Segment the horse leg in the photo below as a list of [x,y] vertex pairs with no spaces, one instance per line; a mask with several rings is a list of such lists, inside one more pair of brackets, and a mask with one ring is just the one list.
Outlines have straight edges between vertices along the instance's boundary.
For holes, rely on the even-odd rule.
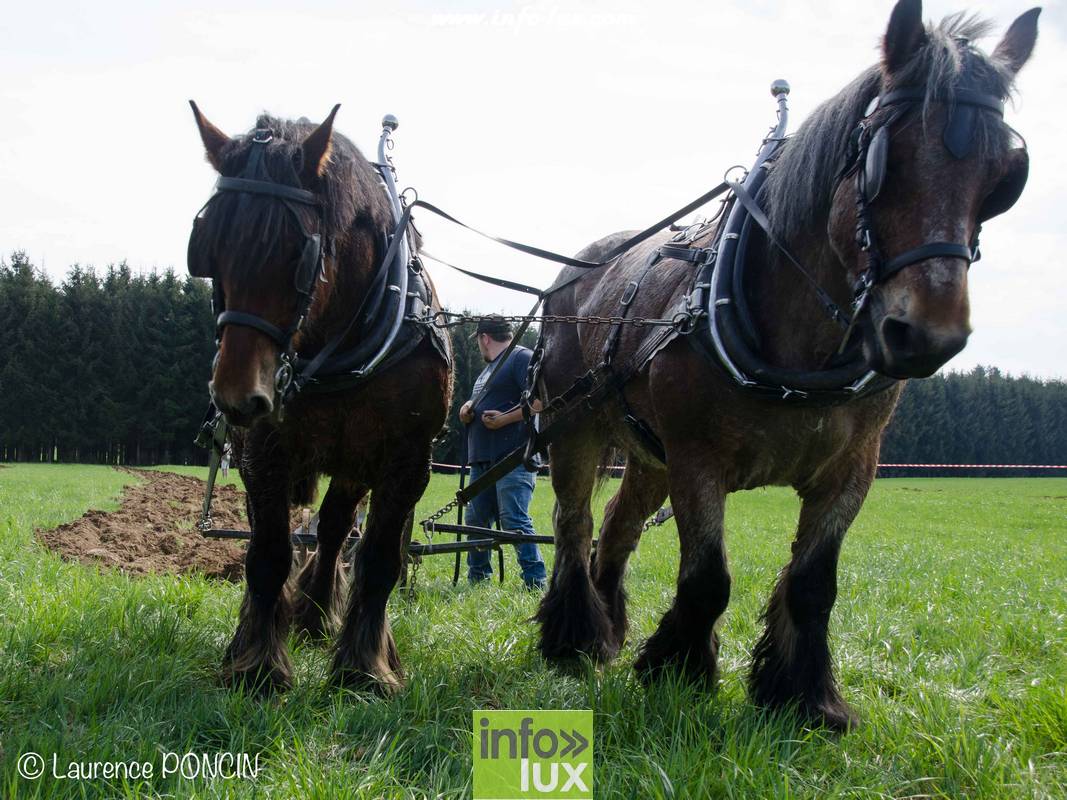
[[590,506],[600,449],[592,425],[583,429],[575,431],[558,444],[551,445],[552,482],[556,495],[554,518],[555,560],[550,586],[542,600],[535,618],[541,626],[539,648],[545,659],[565,659],[584,654],[596,660],[611,660],[620,648],[603,600],[592,584],[589,571],[593,521]]
[[354,523],[356,507],[367,490],[365,486],[349,483],[334,476],[320,506],[316,551],[297,575],[295,583],[293,620],[295,631],[312,639],[321,639],[340,626],[340,615],[336,598],[343,596],[347,583],[345,572],[338,556]]
[[287,459],[271,429],[264,433],[254,429],[259,435],[250,436],[243,463],[251,468],[242,468],[252,533],[245,560],[246,590],[240,610],[237,628],[224,656],[223,680],[230,685],[244,684],[258,692],[288,688],[291,683],[291,669],[286,643],[291,611],[286,582],[291,569],[292,557],[289,522]]
[[660,507],[668,492],[666,475],[663,470],[649,467],[630,456],[620,488],[607,505],[592,569],[593,582],[606,607],[611,622],[614,637],[620,646],[624,643],[628,628],[626,608],[626,594],[623,587],[626,565],[643,532],[644,521]]
[[858,720],[840,695],[834,680],[828,640],[829,617],[836,598],[836,570],[839,551],[845,533],[859,511],[874,475],[874,468],[867,467],[855,471],[837,485],[800,492],[803,500],[791,561],[782,571],[763,616],[767,627],[754,648],[749,681],[750,694],[756,703],[772,709],[795,705],[806,718],[840,731],[856,726]]
[[405,522],[429,481],[429,451],[425,450],[422,458],[391,464],[372,488],[371,506],[366,530],[353,556],[352,583],[348,608],[338,639],[332,667],[334,683],[355,688],[372,688],[385,693],[400,689],[403,680],[398,655],[386,614],[387,599],[400,576],[405,555],[404,534]]
[[723,536],[725,493],[716,475],[703,464],[699,451],[694,449],[689,452],[668,451],[670,494],[679,532],[680,544],[680,564],[676,595],[671,607],[663,616],[656,631],[643,645],[634,667],[645,681],[665,669],[677,670],[696,683],[713,685],[716,677],[718,642],[715,623],[727,607],[730,593],[730,582]]

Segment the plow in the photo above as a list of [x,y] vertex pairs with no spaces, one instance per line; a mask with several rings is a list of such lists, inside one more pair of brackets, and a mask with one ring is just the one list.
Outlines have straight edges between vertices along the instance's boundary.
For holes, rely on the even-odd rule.
[[[513,531],[464,524],[463,507],[467,501],[465,481],[469,470],[465,465],[459,468],[460,486],[455,499],[431,518],[420,523],[427,541],[412,541],[413,520],[409,520],[404,539],[406,560],[414,575],[423,558],[434,555],[454,555],[453,586],[459,583],[463,554],[475,551],[494,551],[497,555],[499,581],[503,583],[505,579],[504,545],[530,542],[542,545],[554,545],[554,536],[532,535]],[[212,499],[218,476],[228,458],[227,446],[228,424],[224,416],[218,413],[204,423],[196,443],[210,450],[208,474],[201,514],[197,527],[201,535],[210,539],[248,541],[252,534],[251,530],[216,527],[211,514]],[[297,564],[302,565],[317,548],[319,513],[304,508],[301,523],[292,530],[291,539]],[[342,548],[342,556],[347,563],[358,544],[366,517],[367,498],[358,507],[355,523]],[[645,529],[661,525],[674,515],[669,505],[645,523]],[[440,522],[440,518],[454,509],[456,523]],[[433,540],[433,534],[454,534],[454,539],[449,541]]]

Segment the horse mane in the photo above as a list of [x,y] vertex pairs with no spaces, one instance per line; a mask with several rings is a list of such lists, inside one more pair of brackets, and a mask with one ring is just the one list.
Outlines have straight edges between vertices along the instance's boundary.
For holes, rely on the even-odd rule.
[[[241,252],[240,269],[251,273],[280,247],[293,247],[301,242],[296,219],[278,199],[261,195],[233,192],[219,192],[214,195],[202,214],[191,244],[208,258],[216,257],[224,250]],[[352,234],[361,229],[372,231],[374,235],[392,230],[392,213],[377,171],[348,138],[333,130],[330,150],[315,190],[323,201],[323,238],[341,246]],[[304,166],[302,143],[317,126],[305,118],[287,121],[264,113],[257,118],[256,128],[271,129],[274,139],[265,146],[263,156],[253,174],[244,174],[252,147],[253,132],[231,140],[222,151],[221,175],[231,177],[243,177],[301,188],[300,174]],[[305,225],[314,230],[316,211],[299,204],[293,204]]]
[[[924,87],[925,97],[920,118],[925,125],[936,97],[952,97],[964,74],[987,92],[1006,99],[1012,93],[1014,76],[1009,67],[979,51],[971,42],[988,34],[993,26],[988,20],[961,12],[944,18],[939,24],[926,26],[926,42],[908,62],[888,79],[879,65],[866,69],[833,98],[818,106],[795,134],[787,140],[772,166],[760,196],[779,235],[787,241],[824,230],[837,180],[849,157],[852,133],[870,103],[882,90],[897,87]],[[1012,132],[998,115],[978,113],[974,128],[974,152],[983,159],[1004,151]]]

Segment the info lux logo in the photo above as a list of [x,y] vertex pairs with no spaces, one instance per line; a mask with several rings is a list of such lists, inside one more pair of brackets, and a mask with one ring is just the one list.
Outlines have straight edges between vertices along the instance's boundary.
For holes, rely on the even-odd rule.
[[506,711],[473,711],[473,753],[474,757],[473,800],[518,800],[529,798],[544,800],[584,800],[593,798],[593,715],[591,710],[508,710]]

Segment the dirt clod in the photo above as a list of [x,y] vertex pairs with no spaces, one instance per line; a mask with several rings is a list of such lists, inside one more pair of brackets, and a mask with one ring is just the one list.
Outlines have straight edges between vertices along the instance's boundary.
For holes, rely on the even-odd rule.
[[[129,470],[144,482],[124,488],[118,511],[111,512],[91,510],[75,521],[51,530],[37,530],[37,537],[40,542],[65,558],[122,570],[133,575],[156,573],[201,573],[209,578],[242,580],[245,542],[204,538],[197,529],[203,499],[204,481],[193,477],[147,470]],[[234,486],[215,486],[211,515],[217,528],[248,529],[244,513],[244,494]]]

